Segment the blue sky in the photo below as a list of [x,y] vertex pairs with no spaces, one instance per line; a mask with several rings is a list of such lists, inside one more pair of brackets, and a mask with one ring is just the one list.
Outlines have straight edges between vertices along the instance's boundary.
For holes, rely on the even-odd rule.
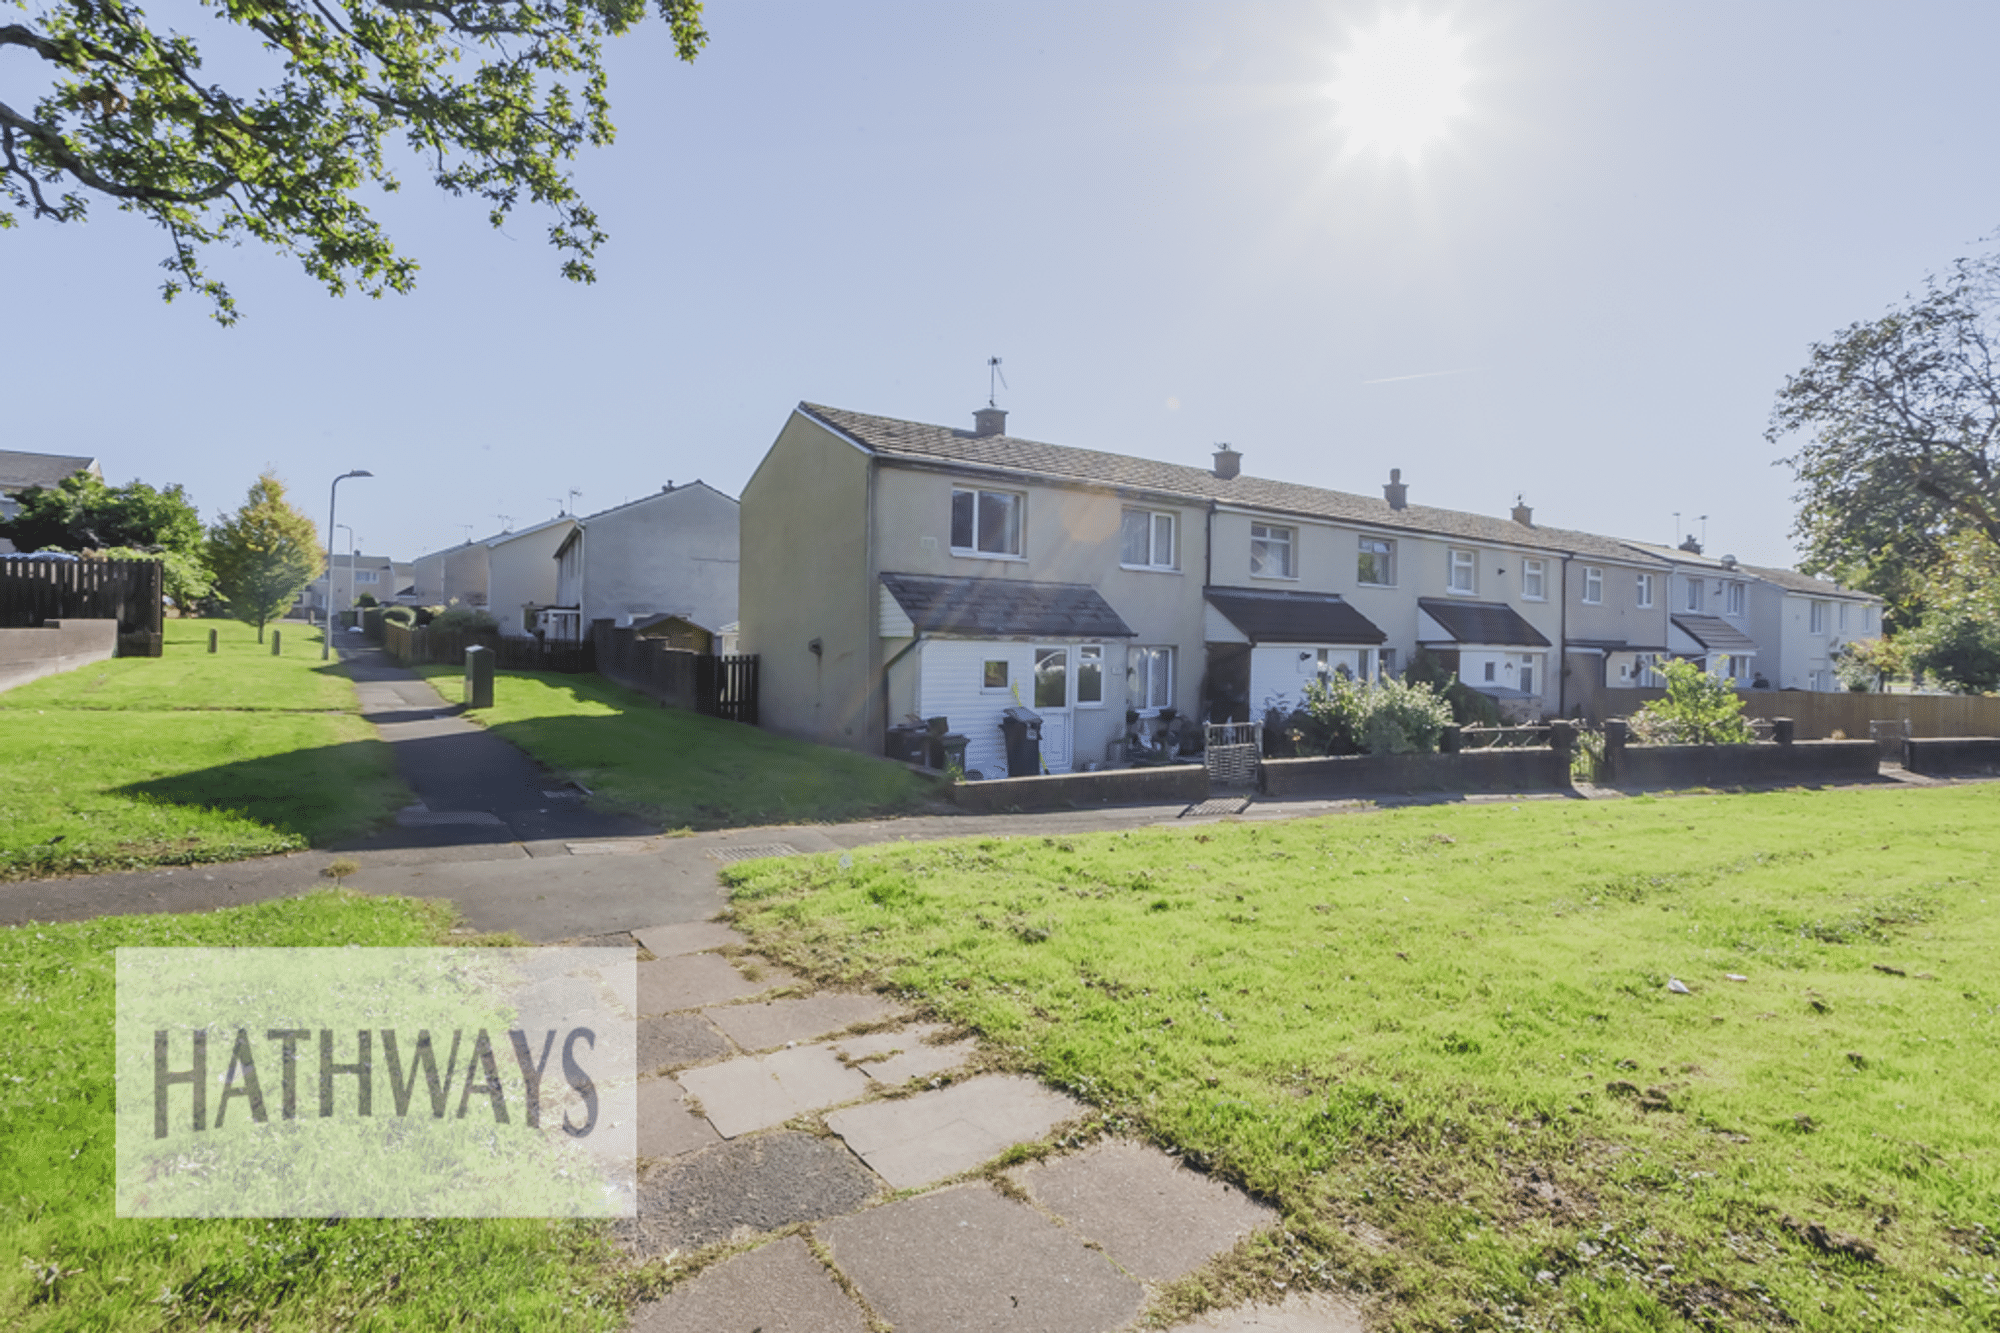
[[[369,550],[404,557],[552,515],[573,486],[585,513],[694,477],[736,494],[798,400],[964,425],[986,396],[986,357],[1003,357],[1013,434],[1199,464],[1224,439],[1244,451],[1246,471],[1371,494],[1399,466],[1419,502],[1503,515],[1521,492],[1542,521],[1660,542],[1706,513],[1710,551],[1789,564],[1792,481],[1760,436],[1775,392],[1814,339],[1877,312],[2000,227],[1993,127],[2000,122],[2000,8],[1989,4],[1652,3],[1492,0],[1481,3],[744,3],[716,0],[704,56],[681,66],[657,23],[613,48],[617,144],[580,162],[578,177],[612,234],[594,288],[564,282],[532,212],[493,233],[478,207],[409,181],[383,214],[423,270],[414,296],[333,300],[285,260],[248,249],[211,256],[247,312],[233,331],[157,296],[159,235],[103,206],[84,228],[25,223],[0,239],[0,345],[7,447],[97,454],[111,480],[182,481],[209,517],[234,506],[266,465],[322,523],[329,479],[352,467],[377,474],[342,486],[341,515]],[[1327,83],[1344,48],[1383,14],[1409,10],[1450,22],[1465,43],[1466,113],[1417,161],[1354,152],[1337,125]]]

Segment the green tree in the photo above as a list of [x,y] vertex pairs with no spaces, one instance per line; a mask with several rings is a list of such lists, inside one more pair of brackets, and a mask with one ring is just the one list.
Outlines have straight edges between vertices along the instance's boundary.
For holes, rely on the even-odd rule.
[[1630,719],[1632,732],[1643,744],[1746,744],[1754,740],[1754,732],[1742,715],[1743,700],[1728,683],[1709,674],[1695,661],[1677,658],[1655,668],[1666,680],[1664,697],[1648,704]]
[[[0,91],[0,203],[53,222],[81,221],[92,199],[107,200],[158,223],[168,236],[166,298],[198,291],[224,324],[236,320],[234,300],[201,264],[205,246],[253,240],[296,256],[308,274],[339,295],[351,285],[371,295],[410,289],[417,265],[399,254],[362,199],[369,191],[399,188],[390,156],[399,138],[442,191],[481,199],[498,228],[524,196],[555,215],[548,234],[572,280],[592,281],[591,257],[606,235],[564,168],[581,147],[613,140],[601,45],[646,17],[646,0],[228,0],[201,10],[214,25],[200,38],[153,21],[126,0],[14,0],[28,21],[0,24],[0,42],[40,61],[9,76],[43,89],[31,108],[17,111]],[[683,60],[692,60],[706,41],[699,0],[655,0]],[[211,83],[204,67],[204,45],[227,51],[232,78]],[[14,224],[14,214],[0,206],[0,228]]]
[[30,487],[17,495],[19,511],[11,520],[0,521],[0,533],[24,552],[47,550],[91,552],[125,558],[159,558],[163,560],[165,594],[184,615],[213,593],[206,557],[206,535],[197,509],[178,483],[159,489],[141,481],[113,488],[95,476],[79,473],[51,487]]
[[1980,531],[1963,531],[1948,539],[1926,577],[1924,591],[1929,610],[1922,624],[1897,639],[1910,668],[1958,692],[1983,692],[2000,689],[2000,545]]
[[1811,348],[1806,367],[1786,380],[1772,412],[1766,436],[1773,444],[1803,434],[1805,439],[1787,459],[1800,485],[1794,534],[1807,556],[1802,567],[1875,592],[1889,600],[1893,626],[1904,629],[1920,621],[1926,609],[1929,577],[1952,533],[1972,530],[2000,540],[2000,254],[1962,260],[1880,319],[1856,323]]
[[317,530],[312,520],[285,501],[283,484],[268,471],[250,489],[245,504],[233,515],[217,523],[209,535],[209,561],[218,591],[233,617],[256,626],[260,643],[266,623],[284,614],[301,591],[322,571],[323,561]]

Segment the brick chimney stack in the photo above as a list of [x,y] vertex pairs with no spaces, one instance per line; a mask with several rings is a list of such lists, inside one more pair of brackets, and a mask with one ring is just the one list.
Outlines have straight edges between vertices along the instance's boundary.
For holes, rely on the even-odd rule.
[[1229,480],[1239,476],[1242,455],[1225,442],[1217,445],[1214,454],[1213,474],[1217,479]]
[[1525,505],[1523,496],[1517,495],[1517,501],[1512,510],[1512,520],[1523,527],[1534,528],[1532,508]]
[[975,411],[975,437],[986,437],[1005,434],[1007,411],[990,405]]
[[1402,482],[1400,468],[1392,468],[1389,481],[1383,488],[1385,498],[1391,509],[1401,510],[1407,507],[1407,485]]

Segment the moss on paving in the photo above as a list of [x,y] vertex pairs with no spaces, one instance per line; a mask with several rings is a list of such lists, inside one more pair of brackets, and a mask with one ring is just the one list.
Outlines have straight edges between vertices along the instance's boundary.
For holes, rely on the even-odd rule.
[[1393,1328],[2000,1329],[2000,786],[1429,807],[1307,820],[881,847],[731,868],[739,921],[761,948],[818,976],[891,983],[1015,1050],[1045,1076],[1282,1205],[1287,1229],[1265,1257],[1272,1282],[1353,1284],[1378,1293]]

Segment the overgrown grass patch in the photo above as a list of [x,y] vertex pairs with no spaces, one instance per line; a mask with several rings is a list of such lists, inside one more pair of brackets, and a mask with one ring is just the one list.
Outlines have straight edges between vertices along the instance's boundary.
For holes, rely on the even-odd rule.
[[[388,747],[360,717],[350,683],[320,667],[316,637],[303,634],[278,658],[255,646],[253,629],[234,622],[168,621],[166,657],[113,660],[37,681],[0,696],[0,880],[166,864],[196,864],[291,850],[361,832],[410,800]],[[208,627],[219,627],[225,652],[206,654]]]
[[[1378,1290],[1397,1328],[2000,1328],[2000,872],[2000,789],[1983,787],[1418,808],[1357,817],[887,847],[731,868],[738,916],[760,947],[823,976],[891,983],[1015,1050],[1026,1065],[1282,1204],[1289,1231],[1273,1274],[1333,1276]],[[1358,1238],[1380,1232],[1392,1243],[1379,1254]]]
[[[466,713],[544,764],[591,788],[597,805],[645,814],[670,827],[714,828],[776,823],[846,820],[918,809],[932,790],[924,778],[885,760],[779,736],[751,727],[670,708],[595,675],[497,673],[494,709]],[[463,700],[463,671],[452,667],[419,667],[450,702]]]
[[113,950],[119,946],[410,946],[440,943],[452,919],[442,904],[328,892],[198,915],[117,917],[89,922],[0,928],[0,1123],[5,1123],[8,1151],[0,1156],[0,1253],[20,1257],[0,1266],[0,1325],[10,1328],[131,1330],[205,1326],[300,1329],[611,1329],[624,1322],[620,1269],[604,1224],[527,1220],[119,1219],[113,1215]]

